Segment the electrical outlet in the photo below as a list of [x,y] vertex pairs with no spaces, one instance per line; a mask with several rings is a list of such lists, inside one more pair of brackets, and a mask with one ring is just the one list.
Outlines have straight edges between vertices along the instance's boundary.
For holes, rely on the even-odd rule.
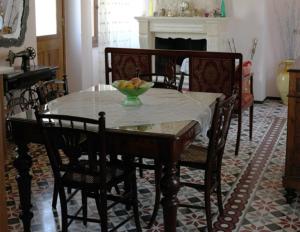
[[300,35],[300,29],[294,29],[294,34],[299,35]]

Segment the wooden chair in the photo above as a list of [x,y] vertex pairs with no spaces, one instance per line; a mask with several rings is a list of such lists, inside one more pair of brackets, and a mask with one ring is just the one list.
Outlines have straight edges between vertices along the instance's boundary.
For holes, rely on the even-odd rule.
[[[62,80],[53,79],[53,80],[46,81],[42,82],[37,86],[36,91],[38,99],[39,105],[43,105],[57,98],[68,94],[69,93],[68,89],[68,85],[67,76],[65,75],[64,74]],[[58,190],[55,183],[54,189],[52,203],[52,208],[56,208],[57,201],[58,195]],[[69,188],[68,192],[69,194],[71,190]]]
[[37,92],[39,103],[42,105],[48,103],[48,102],[64,95],[66,95],[69,93],[68,88],[67,76],[65,75],[64,75],[62,80],[53,80],[42,82],[37,88]]
[[[216,92],[223,93],[227,97],[232,95],[235,88],[237,91],[237,97],[235,106],[234,110],[238,117],[238,125],[236,145],[235,151],[235,155],[238,155],[239,150],[241,133],[242,125],[242,112],[250,106],[243,103],[242,84],[242,55],[238,53],[216,53],[200,52],[189,57],[189,91],[210,92]],[[253,104],[252,100],[252,108],[250,108],[250,139],[252,138]]]
[[[62,231],[65,232],[73,220],[82,220],[85,225],[89,222],[101,222],[101,231],[108,231],[108,218],[107,211],[119,202],[133,207],[134,215],[126,219],[113,229],[116,230],[122,225],[134,217],[137,229],[137,231],[141,231],[138,208],[135,169],[129,162],[125,164],[119,165],[109,162],[106,152],[105,145],[105,121],[104,112],[99,112],[99,120],[94,120],[85,118],[62,115],[43,114],[36,110],[36,117],[42,131],[48,155],[58,190],[61,204],[62,226]],[[73,198],[77,191],[80,191],[82,196],[82,207],[73,215],[68,215],[68,201]],[[94,197],[100,217],[100,220],[87,217],[87,197]],[[117,184],[125,181],[131,185],[127,185],[127,191],[122,195],[111,194],[108,190]],[[65,188],[71,188],[76,190],[67,198],[65,192]],[[82,141],[84,141],[86,146],[82,146]],[[114,202],[108,206],[108,201]],[[82,216],[77,216],[82,211]]]
[[[232,114],[237,95],[235,94],[224,100],[217,99],[212,121],[211,127],[208,134],[209,140],[208,148],[204,148],[198,145],[192,145],[187,148],[181,156],[178,172],[180,176],[180,167],[188,167],[196,169],[196,171],[200,170],[204,171],[204,182],[203,184],[187,182],[180,182],[181,185],[191,187],[204,192],[207,227],[209,232],[212,231],[212,222],[210,197],[212,192],[216,191],[217,195],[219,213],[223,215],[223,208],[221,190],[221,168],[223,155]],[[179,206],[193,208],[204,208],[195,205],[179,204]]]

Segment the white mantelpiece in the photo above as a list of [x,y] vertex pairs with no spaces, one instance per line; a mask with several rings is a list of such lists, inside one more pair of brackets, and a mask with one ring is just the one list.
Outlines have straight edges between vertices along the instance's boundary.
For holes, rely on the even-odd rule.
[[139,39],[141,48],[154,48],[155,37],[166,38],[203,39],[207,39],[207,51],[225,51],[225,44],[227,24],[228,18],[221,18],[199,17],[151,17],[138,17],[134,18],[139,22]]

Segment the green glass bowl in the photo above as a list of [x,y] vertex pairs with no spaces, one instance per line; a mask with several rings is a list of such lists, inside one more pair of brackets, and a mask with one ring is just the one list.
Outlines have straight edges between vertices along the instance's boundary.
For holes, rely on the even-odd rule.
[[153,83],[151,82],[145,82],[140,86],[137,88],[118,88],[120,80],[112,82],[112,86],[115,88],[119,91],[126,96],[122,103],[124,106],[138,106],[142,104],[142,103],[138,96],[144,93],[153,86]]

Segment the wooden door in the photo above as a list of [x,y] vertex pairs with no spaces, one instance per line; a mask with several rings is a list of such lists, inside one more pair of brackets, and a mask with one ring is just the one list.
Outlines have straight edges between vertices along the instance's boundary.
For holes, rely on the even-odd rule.
[[[53,31],[48,34],[42,33],[41,32],[39,36],[38,25],[37,28],[37,49],[38,63],[39,65],[56,66],[59,68],[57,72],[57,77],[60,78],[65,72],[65,60],[64,37],[64,0],[47,0],[52,4],[56,4],[56,12],[53,10],[52,14],[56,14],[56,17],[53,16],[56,21],[56,31]],[[45,16],[49,13],[47,8],[43,6],[39,8],[37,6],[39,4],[38,1],[41,1],[40,4],[45,4],[45,0],[36,0],[36,15],[37,15],[36,20],[38,20],[38,15],[39,13]],[[46,11],[45,14],[43,11]]]

